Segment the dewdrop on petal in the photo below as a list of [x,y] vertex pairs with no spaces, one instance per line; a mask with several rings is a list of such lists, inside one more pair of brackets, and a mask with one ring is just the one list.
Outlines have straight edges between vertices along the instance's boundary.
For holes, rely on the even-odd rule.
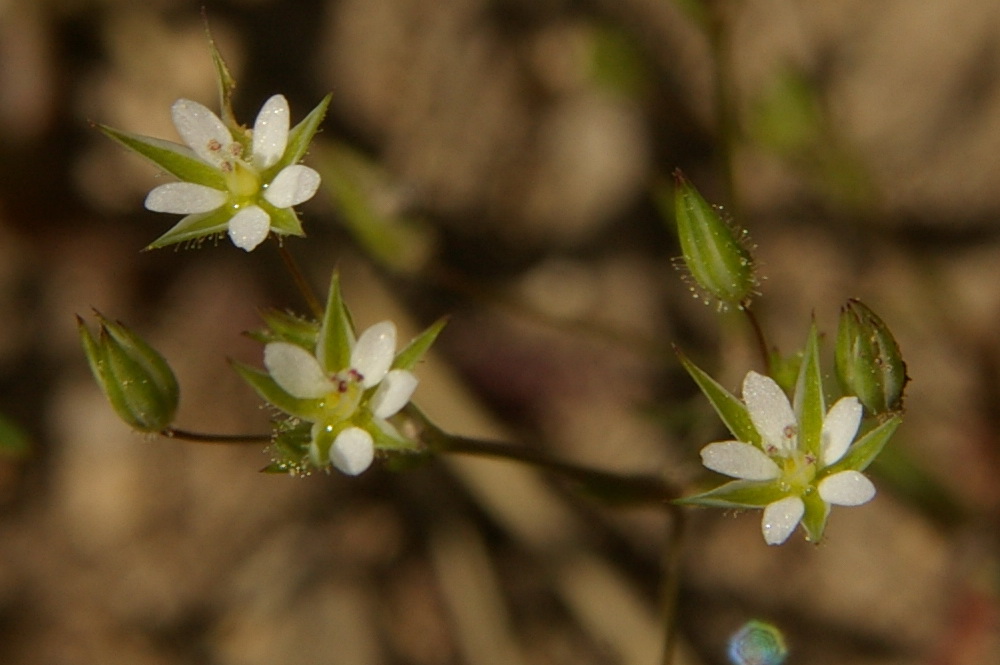
[[741,240],[740,234],[707,202],[678,169],[674,174],[676,182],[674,202],[674,213],[685,266],[696,283],[705,293],[719,301],[720,307],[743,308],[753,294],[757,283],[753,258]]

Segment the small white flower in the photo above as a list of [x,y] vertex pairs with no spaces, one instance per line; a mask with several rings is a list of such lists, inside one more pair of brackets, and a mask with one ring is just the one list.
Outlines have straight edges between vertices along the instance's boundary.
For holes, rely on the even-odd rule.
[[271,231],[273,220],[268,208],[276,211],[290,208],[312,198],[320,183],[320,173],[302,164],[287,165],[275,174],[268,171],[282,159],[287,147],[289,132],[289,106],[283,95],[275,95],[266,101],[256,119],[251,135],[250,155],[217,115],[204,106],[191,100],[179,99],[172,107],[172,117],[176,128],[193,155],[222,174],[225,190],[193,182],[168,183],[155,188],[146,196],[145,207],[153,211],[188,215],[179,226],[190,220],[192,224],[201,216],[223,209],[232,215],[228,219],[228,234],[235,245],[249,252],[263,242]]
[[396,327],[391,321],[382,321],[363,331],[351,349],[349,366],[329,376],[315,355],[299,346],[285,342],[268,343],[264,350],[264,364],[275,383],[288,394],[299,399],[316,401],[316,410],[321,414],[314,423],[311,450],[313,462],[319,466],[325,465],[320,442],[325,440],[329,444],[328,461],[345,474],[356,475],[368,468],[374,458],[374,440],[371,432],[365,428],[366,422],[381,429],[392,429],[386,420],[400,411],[409,401],[417,387],[417,378],[408,370],[392,369],[396,342]]
[[761,447],[739,441],[722,441],[708,444],[701,452],[703,463],[709,469],[740,480],[772,483],[777,481],[783,496],[765,506],[761,529],[766,542],[773,545],[784,543],[803,518],[807,507],[803,497],[816,492],[821,500],[827,504],[850,506],[860,505],[872,499],[876,490],[870,480],[857,470],[845,470],[822,476],[823,470],[841,460],[847,452],[859,429],[863,410],[859,400],[853,396],[841,398],[827,412],[823,421],[820,437],[821,447],[819,459],[800,448],[798,438],[799,424],[792,405],[776,382],[769,377],[750,371],[744,380],[743,395],[749,417],[761,438]]

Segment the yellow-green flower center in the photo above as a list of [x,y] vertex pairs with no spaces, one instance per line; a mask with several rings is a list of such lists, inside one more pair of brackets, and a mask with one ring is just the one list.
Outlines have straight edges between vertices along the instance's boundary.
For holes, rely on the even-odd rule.
[[233,160],[231,170],[225,171],[226,182],[229,190],[233,197],[237,199],[246,199],[256,196],[260,190],[261,186],[260,177],[256,170],[248,166],[239,160]]
[[816,460],[813,455],[800,451],[795,451],[787,457],[776,461],[782,468],[782,485],[787,487],[788,491],[801,494],[810,489],[816,475]]

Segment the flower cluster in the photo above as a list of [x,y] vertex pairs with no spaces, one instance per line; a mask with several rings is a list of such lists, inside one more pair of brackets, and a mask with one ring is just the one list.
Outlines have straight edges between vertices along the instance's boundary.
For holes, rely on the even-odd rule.
[[224,121],[202,104],[182,98],[172,105],[172,120],[185,145],[101,127],[108,136],[151,161],[180,180],[155,187],[146,198],[144,207],[153,211],[186,215],[175,226],[151,244],[151,248],[227,233],[237,247],[250,251],[262,243],[271,232],[282,235],[303,235],[301,224],[293,207],[312,198],[320,185],[320,175],[312,168],[299,164],[325,113],[330,97],[325,98],[300,124],[290,130],[290,110],[284,95],[274,95],[265,102],[251,130]]
[[684,503],[739,508],[763,508],[762,531],[766,543],[773,545],[784,543],[801,522],[810,541],[821,540],[831,505],[856,506],[870,501],[875,496],[875,486],[861,473],[877,456],[902,419],[897,413],[855,441],[862,421],[863,407],[856,396],[844,396],[826,410],[818,359],[818,336],[814,327],[801,364],[793,404],[775,380],[752,371],[745,376],[742,403],[685,358],[681,358],[736,439],[710,443],[700,451],[705,467],[736,479],[706,493],[680,500]]
[[418,382],[412,370],[443,327],[443,321],[433,325],[396,354],[396,327],[390,320],[377,323],[356,337],[335,276],[331,285],[324,317],[318,325],[282,313],[272,312],[265,317],[269,328],[256,336],[263,343],[265,372],[239,364],[235,367],[261,397],[289,416],[276,426],[273,450],[276,459],[270,470],[300,473],[332,466],[349,475],[359,475],[371,465],[376,450],[415,450],[416,444],[399,433],[389,420],[409,402]]

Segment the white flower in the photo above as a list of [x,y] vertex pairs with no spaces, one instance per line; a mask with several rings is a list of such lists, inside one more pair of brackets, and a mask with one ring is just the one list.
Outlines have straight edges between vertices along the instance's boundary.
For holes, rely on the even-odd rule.
[[863,410],[859,400],[853,396],[841,398],[826,413],[822,423],[819,458],[800,447],[798,439],[799,423],[792,405],[781,389],[773,379],[751,371],[744,380],[743,395],[749,417],[761,438],[761,447],[739,441],[723,441],[709,444],[701,450],[702,463],[709,469],[740,480],[776,484],[782,496],[765,505],[761,528],[765,541],[772,545],[784,543],[807,512],[807,501],[815,492],[826,507],[830,505],[854,506],[863,504],[874,498],[875,486],[859,471],[849,469],[827,474],[822,472],[843,458],[858,432]]
[[386,420],[400,411],[410,399],[417,385],[417,377],[407,370],[392,369],[396,342],[396,327],[391,321],[382,321],[365,330],[351,348],[349,366],[329,376],[315,355],[299,346],[285,342],[273,342],[266,345],[264,352],[264,363],[271,377],[280,388],[293,397],[305,400],[315,400],[319,416],[313,425],[310,451],[315,464],[322,467],[325,444],[330,443],[325,456],[336,468],[348,475],[356,475],[368,468],[374,458],[374,439],[366,424],[386,430],[392,429]]
[[181,99],[172,105],[173,122],[193,156],[222,173],[225,190],[193,182],[173,182],[156,187],[146,196],[145,207],[153,211],[188,215],[179,226],[190,220],[192,224],[205,215],[225,208],[231,215],[228,220],[228,234],[235,245],[249,252],[265,239],[272,229],[272,212],[290,208],[312,198],[321,182],[319,173],[304,165],[290,164],[272,174],[273,169],[285,155],[289,134],[289,107],[284,95],[274,95],[265,102],[256,119],[251,135],[250,154],[246,154],[244,144],[236,140],[221,119],[205,106],[191,100]]

